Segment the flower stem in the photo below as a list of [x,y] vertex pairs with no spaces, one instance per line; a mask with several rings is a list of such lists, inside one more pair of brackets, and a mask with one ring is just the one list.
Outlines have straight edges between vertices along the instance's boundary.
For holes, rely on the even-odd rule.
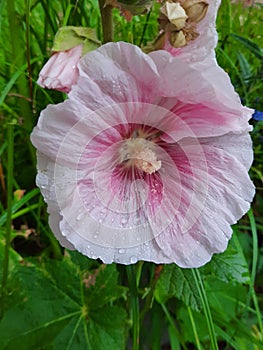
[[12,216],[12,206],[13,188],[13,184],[14,150],[14,124],[9,123],[7,127],[8,154],[7,175],[7,210],[6,233],[6,239],[4,255],[3,264],[3,271],[2,280],[1,293],[0,316],[0,320],[3,316],[4,312],[4,302],[6,291],[7,280],[8,276],[9,262],[9,254],[11,234]]
[[134,265],[128,265],[126,268],[127,274],[130,290],[130,300],[132,320],[133,334],[133,345],[132,349],[135,350],[139,350],[140,325],[139,303],[138,293],[137,286],[136,278],[135,267]]
[[193,276],[196,284],[197,289],[199,293],[201,301],[203,306],[205,317],[207,322],[208,330],[211,342],[211,349],[214,350],[218,350],[218,345],[215,332],[213,321],[211,313],[209,304],[207,298],[206,292],[203,283],[202,278],[198,269],[192,269]]
[[99,5],[100,9],[102,26],[103,36],[103,43],[112,42],[113,40],[113,30],[112,11],[112,6],[110,5],[105,5],[105,0],[99,0]]
[[196,343],[196,346],[198,350],[202,350],[196,327],[195,321],[193,316],[191,308],[188,306],[187,308],[189,317],[191,322],[192,328],[194,335]]

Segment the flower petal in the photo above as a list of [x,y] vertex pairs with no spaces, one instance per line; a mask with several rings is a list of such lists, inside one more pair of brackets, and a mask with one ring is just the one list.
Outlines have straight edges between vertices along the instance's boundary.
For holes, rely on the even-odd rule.
[[137,101],[146,102],[150,102],[153,96],[157,96],[155,92],[159,77],[155,65],[149,56],[145,54],[136,46],[122,42],[116,43],[109,43],[96,50],[89,53],[83,57],[79,64],[80,76],[78,84],[70,94],[70,98],[77,100],[89,108],[93,110],[103,107],[107,104]]
[[[254,187],[243,164],[238,159],[243,159],[242,152],[248,155],[251,160],[252,149],[247,147],[247,135],[244,134],[245,141],[241,140],[240,147],[235,151],[235,155],[231,155],[227,150],[232,150],[233,134],[228,139],[227,135],[216,139],[214,145],[211,137],[210,142],[201,143],[205,156],[207,164],[208,173],[205,175],[200,167],[202,157],[198,163],[198,153],[190,156],[196,159],[194,173],[195,179],[203,188],[204,178],[207,183],[207,192],[203,198],[203,203],[199,201],[191,201],[186,213],[179,208],[179,212],[178,217],[175,217],[173,222],[179,222],[180,224],[169,225],[166,230],[156,237],[157,243],[169,258],[182,267],[197,267],[202,265],[211,259],[212,254],[225,250],[232,231],[230,225],[235,224],[238,219],[248,210],[254,195]],[[193,192],[188,179],[182,184],[184,188],[183,195],[188,192],[190,196],[200,198],[200,194]],[[194,221],[189,221],[193,214],[195,215],[197,208],[199,211],[199,217]],[[184,162],[182,171],[186,171],[187,166]],[[191,147],[187,155],[195,150]],[[183,155],[179,155],[177,150],[177,157],[182,159]],[[221,147],[218,146],[221,139]],[[187,230],[181,230],[187,226]],[[243,139],[240,134],[239,139]],[[182,223],[184,217],[186,221]]]

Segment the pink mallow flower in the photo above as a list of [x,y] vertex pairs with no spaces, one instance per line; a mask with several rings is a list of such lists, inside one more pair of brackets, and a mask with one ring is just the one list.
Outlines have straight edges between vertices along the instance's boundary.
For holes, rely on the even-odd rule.
[[54,52],[50,58],[39,73],[39,77],[37,82],[41,87],[61,91],[68,94],[74,84],[75,85],[78,79],[79,73],[77,65],[82,55],[83,44],[81,44],[72,48],[68,50]]
[[254,187],[248,175],[253,156],[248,121],[252,112],[241,105],[227,75],[213,61],[202,72],[164,51],[157,51],[147,56],[135,45],[119,42],[107,44],[83,57],[79,64],[79,78],[69,95],[69,99],[57,105],[49,105],[41,114],[39,121],[32,134],[31,139],[38,152],[38,169],[37,182],[48,206],[50,227],[61,244],[70,249],[76,249],[91,258],[100,259],[105,263],[115,262],[125,264],[135,263],[138,259],[158,263],[175,263],[182,267],[198,267],[209,261],[213,254],[224,251],[232,234],[231,226],[249,209],[254,193]]

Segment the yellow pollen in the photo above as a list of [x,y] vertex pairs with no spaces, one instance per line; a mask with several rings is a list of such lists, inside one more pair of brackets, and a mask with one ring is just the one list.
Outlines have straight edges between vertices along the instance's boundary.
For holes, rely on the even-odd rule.
[[125,164],[127,167],[134,166],[138,169],[143,171],[149,174],[151,174],[157,171],[161,168],[161,161],[157,159],[155,152],[148,146],[152,143],[141,138],[133,138],[127,140],[124,146],[120,149],[121,157],[121,162]]

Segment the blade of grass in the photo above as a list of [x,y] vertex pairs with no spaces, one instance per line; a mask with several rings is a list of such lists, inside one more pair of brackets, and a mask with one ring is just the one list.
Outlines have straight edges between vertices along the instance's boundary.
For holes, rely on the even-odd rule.
[[33,210],[38,208],[40,206],[37,204],[33,204],[35,205],[28,206],[28,207],[21,210],[12,215],[12,220],[13,220],[28,213],[33,211]]
[[253,248],[252,263],[251,275],[250,284],[250,290],[249,294],[253,296],[252,297],[257,315],[258,322],[260,331],[263,338],[263,328],[261,314],[258,303],[256,294],[254,288],[255,281],[257,269],[258,253],[258,240],[256,223],[252,209],[250,209],[248,213],[248,217],[250,222],[252,235]]
[[70,4],[69,4],[66,9],[65,14],[63,20],[62,26],[67,26],[68,24],[68,23],[72,9],[74,9],[74,5]]
[[[8,0],[6,3],[6,7],[8,16],[9,30],[11,46],[12,50],[10,55],[11,69],[12,75],[17,69],[17,67],[22,67],[26,59],[25,40],[23,31],[21,29],[21,25],[19,22],[19,17],[16,11],[15,0]],[[31,131],[33,126],[33,116],[32,112],[31,107],[28,101],[24,99],[19,99],[18,102],[20,112],[23,116],[23,125],[26,130]],[[19,75],[20,77],[17,81],[18,94],[26,98],[29,96],[29,86],[28,81],[26,75]]]
[[140,48],[143,42],[146,31],[148,25],[152,10],[152,8],[151,8],[147,15],[145,23],[143,29],[139,44],[139,46]]
[[[249,287],[249,292],[247,297],[246,306],[246,311],[251,311],[249,305],[250,307],[250,302],[251,296],[252,296],[253,301],[260,329],[261,335],[262,333],[262,318],[260,309],[258,303],[257,297],[254,288],[254,283],[252,283],[252,280],[250,276]],[[243,257],[244,261],[246,261],[246,259],[244,255],[243,250],[239,242],[238,236],[237,235],[235,230],[234,232],[233,239],[236,247],[239,252]],[[253,225],[253,229],[254,233],[251,234],[257,235],[256,234],[256,227],[254,227],[255,222],[251,225]],[[254,240],[253,245],[255,245],[257,239],[255,237]],[[253,246],[254,254],[257,252],[257,247],[256,250]],[[252,266],[253,264],[253,256],[252,258]],[[254,259],[254,263],[255,265],[255,261]]]
[[171,350],[181,350],[180,344],[178,338],[177,338],[175,333],[174,332],[173,326],[172,328],[170,324],[168,327],[168,331],[170,342]]
[[[55,21],[52,17],[49,10],[51,8],[52,10],[52,6],[50,6],[48,1],[47,0],[47,4],[45,0],[41,0],[41,2],[40,2],[42,6],[46,17],[45,24],[45,38],[43,39],[47,39],[48,35],[48,31],[49,32],[47,28],[48,24],[51,28],[53,33],[54,36],[57,30],[57,27],[55,23]],[[47,40],[44,40],[44,42],[47,42]]]
[[4,4],[5,0],[1,0],[0,3],[0,32],[1,34],[1,30],[3,17],[2,11],[3,13]]
[[11,234],[12,216],[12,210],[13,188],[13,179],[14,157],[14,124],[10,123],[7,126],[7,138],[8,142],[7,155],[7,162],[8,160],[7,167],[7,213],[6,228],[5,247],[3,263],[3,270],[1,290],[0,318],[1,319],[4,313],[4,303],[6,291],[6,287],[8,275],[9,263],[9,254]]
[[[21,198],[18,202],[14,203],[11,209],[11,215],[12,215],[30,200],[36,196],[40,192],[38,188],[35,188]],[[0,226],[2,226],[6,221],[8,217],[8,211],[1,215],[0,218]]]
[[204,311],[205,317],[207,322],[208,330],[211,342],[211,349],[214,350],[218,350],[219,348],[218,347],[217,340],[215,332],[214,325],[208,301],[203,283],[201,275],[198,269],[191,269],[196,285],[198,291],[200,296]]
[[220,48],[217,48],[218,52],[229,62],[232,68],[235,72],[239,80],[240,80],[243,91],[244,102],[247,104],[248,104],[248,99],[247,88],[242,76],[238,69],[236,65],[228,55],[225,51]]
[[263,49],[260,47],[255,43],[251,40],[236,34],[232,34],[230,35],[238,41],[252,53],[259,59],[262,60],[263,56]]
[[30,18],[31,0],[26,0],[26,33],[25,31],[26,39],[25,37],[26,43],[26,57],[27,67],[28,79],[29,95],[31,102],[31,106],[32,110],[34,110],[33,103],[33,87],[31,69],[31,59],[30,54],[31,56],[30,49]]

